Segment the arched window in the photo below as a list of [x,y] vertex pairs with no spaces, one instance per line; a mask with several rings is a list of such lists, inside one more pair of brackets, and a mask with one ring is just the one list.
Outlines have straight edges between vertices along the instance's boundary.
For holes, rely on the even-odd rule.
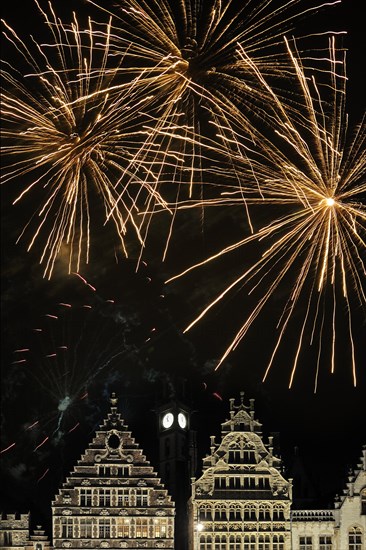
[[212,550],[212,536],[210,535],[201,535],[199,541],[199,546],[200,550]]
[[258,542],[258,550],[270,550],[270,539],[269,535],[259,535]]
[[273,535],[273,539],[272,548],[274,550],[284,550],[284,536],[282,535]]
[[363,537],[362,530],[358,527],[354,527],[350,528],[348,534],[348,550],[362,550],[363,544]]
[[241,542],[240,537],[239,535],[230,535],[229,542],[229,550],[240,550],[241,546]]
[[255,535],[245,535],[244,538],[244,545],[243,550],[256,550],[256,539]]

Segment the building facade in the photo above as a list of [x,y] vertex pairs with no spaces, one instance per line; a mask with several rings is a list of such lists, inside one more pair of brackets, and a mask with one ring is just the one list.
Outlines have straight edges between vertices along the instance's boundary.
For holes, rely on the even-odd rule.
[[295,510],[291,512],[292,524],[291,528],[292,538],[291,550],[366,550],[366,449],[365,447],[355,470],[349,472],[348,481],[341,497],[336,497],[334,508],[329,510]]
[[113,393],[111,400],[111,410],[84,454],[61,488],[52,505],[53,531],[53,545],[55,549],[107,548],[150,549],[162,548],[172,550],[174,546],[174,503],[135,441],[117,410],[117,400]]
[[1,514],[0,519],[0,548],[7,550],[51,550],[50,542],[44,530],[39,526],[33,530],[33,534],[30,534],[30,513],[18,514]]
[[250,406],[244,405],[243,392],[239,404],[235,405],[234,399],[230,399],[230,418],[222,424],[221,440],[218,444],[211,436],[211,452],[203,461],[203,473],[201,477],[192,480],[192,495],[190,501],[190,548],[196,550],[284,550],[291,547],[291,521],[290,512],[292,492],[291,480],[285,480],[281,472],[281,460],[273,455],[273,441],[270,437],[268,443],[264,443],[261,433],[261,425],[254,417],[254,400],[250,401]]
[[[60,489],[52,505],[53,536],[51,545],[43,530],[39,527],[29,534],[30,514],[2,514],[0,521],[0,547],[6,550],[113,549],[125,548],[207,550],[366,550],[366,446],[356,468],[349,472],[348,481],[342,495],[336,497],[334,507],[325,510],[313,509],[293,510],[291,479],[284,478],[280,459],[273,453],[273,437],[264,442],[260,422],[255,419],[254,399],[246,406],[242,392],[239,403],[230,399],[230,418],[221,424],[221,439],[217,443],[212,435],[210,453],[203,459],[202,476],[191,479],[191,496],[187,504],[188,516],[187,532],[181,528],[174,530],[175,506],[167,490],[135,441],[117,410],[117,398],[112,394],[110,411],[83,455]],[[189,429],[189,418],[187,409],[170,407],[159,410],[158,422],[161,428],[160,444],[164,451],[177,440],[170,430],[177,421],[179,430]],[[179,416],[182,412],[187,414],[186,418],[179,424]],[[171,443],[165,443],[167,434]],[[178,474],[176,482],[182,481]]]

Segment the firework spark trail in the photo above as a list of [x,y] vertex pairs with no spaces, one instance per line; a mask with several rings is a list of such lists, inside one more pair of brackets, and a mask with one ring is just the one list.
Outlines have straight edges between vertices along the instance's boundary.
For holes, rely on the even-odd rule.
[[71,25],[62,24],[50,5],[50,16],[36,2],[50,35],[50,43],[39,43],[34,40],[28,46],[5,21],[4,38],[20,58],[19,65],[28,69],[16,68],[5,61],[3,65],[3,88],[1,109],[4,126],[2,133],[3,157],[2,183],[21,181],[24,188],[13,202],[24,201],[29,193],[40,204],[21,233],[33,232],[28,251],[42,236],[44,244],[41,260],[45,265],[44,275],[50,277],[57,257],[67,249],[69,271],[78,271],[83,260],[88,262],[94,219],[102,224],[111,219],[123,251],[127,255],[126,239],[127,227],[131,227],[142,247],[143,241],[139,212],[157,201],[162,209],[167,207],[158,190],[158,179],[153,170],[159,173],[159,164],[168,162],[168,152],[159,153],[150,138],[151,118],[141,113],[150,96],[136,96],[134,83],[124,83],[116,80],[125,57],[120,54],[118,64],[110,51],[111,20],[103,26],[89,19],[89,28],[81,29],[75,16]]
[[[237,134],[231,133],[230,140],[234,145],[231,160],[236,166],[231,175],[239,178],[246,192],[254,169],[262,192],[256,198],[253,193],[249,200],[259,208],[265,209],[269,222],[249,236],[231,245],[174,277],[170,281],[242,247],[257,243],[259,257],[237,277],[213,300],[185,330],[190,330],[212,308],[235,289],[248,289],[248,293],[257,296],[255,305],[223,354],[219,364],[237,347],[255,321],[279,290],[284,293],[283,308],[277,323],[278,336],[264,376],[266,378],[286,335],[297,333],[297,342],[289,384],[291,388],[305,346],[318,346],[314,391],[317,390],[321,361],[327,360],[334,373],[336,352],[341,347],[347,350],[354,386],[357,382],[356,345],[354,337],[357,310],[365,313],[366,299],[365,283],[366,277],[365,254],[366,210],[364,199],[366,188],[366,121],[364,116],[352,136],[348,136],[347,119],[345,110],[346,88],[344,53],[336,50],[334,38],[331,38],[326,68],[321,74],[321,86],[303,67],[299,56],[287,45],[303,96],[303,109],[298,111],[288,109],[267,83],[264,77],[240,48],[241,55],[273,98],[273,127],[277,136],[275,143],[258,134],[257,143],[261,148],[257,156],[252,156]],[[223,195],[221,205],[238,205],[243,201],[237,190]],[[279,214],[278,208],[289,210],[284,214]],[[321,99],[325,89],[327,93],[326,100]],[[242,147],[244,151],[242,157],[237,153]]]
[[[173,155],[168,163],[161,163],[158,177],[160,182],[167,178],[169,190],[164,196],[168,196],[173,215],[167,237],[163,259],[166,255],[177,213],[177,205],[188,196],[196,198],[205,192],[201,177],[203,160],[201,144],[204,134],[210,135],[209,121],[216,122],[218,117],[229,125],[232,118],[238,116],[245,119],[249,136],[253,124],[266,117],[266,106],[269,96],[265,87],[258,87],[256,79],[236,51],[238,41],[253,61],[266,76],[282,80],[285,73],[290,78],[290,64],[283,45],[283,33],[293,28],[297,20],[311,15],[321,8],[329,7],[339,2],[305,4],[302,0],[291,0],[278,7],[272,0],[251,1],[247,0],[239,5],[230,0],[224,3],[219,0],[183,0],[179,2],[168,0],[121,0],[113,10],[93,0],[87,1],[113,17],[110,48],[116,56],[123,55],[127,61],[121,69],[132,81],[141,94],[150,97],[149,104],[156,109],[155,125],[151,132],[151,142],[161,151],[176,152],[176,164]],[[159,200],[152,204],[153,213],[160,209]],[[172,178],[177,187],[171,186]]]

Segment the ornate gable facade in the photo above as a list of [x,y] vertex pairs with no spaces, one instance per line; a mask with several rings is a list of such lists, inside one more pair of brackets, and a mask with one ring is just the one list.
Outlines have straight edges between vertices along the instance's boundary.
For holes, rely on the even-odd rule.
[[201,477],[192,481],[192,496],[190,502],[190,522],[191,540],[190,547],[199,550],[248,550],[259,549],[284,550],[291,547],[290,520],[291,492],[291,482],[284,479],[280,471],[281,460],[273,455],[272,437],[265,445],[261,433],[261,425],[254,417],[254,400],[250,400],[250,406],[245,406],[242,392],[240,402],[236,407],[234,398],[230,400],[230,418],[222,424],[221,440],[217,445],[213,436],[211,438],[211,453],[203,461],[203,472]]
[[55,549],[62,548],[76,549],[85,548],[123,548],[134,549],[138,548],[153,549],[159,548],[174,549],[174,504],[161,482],[138,446],[117,410],[117,400],[112,393],[110,412],[87,449],[61,488],[52,505],[53,529],[53,545]]

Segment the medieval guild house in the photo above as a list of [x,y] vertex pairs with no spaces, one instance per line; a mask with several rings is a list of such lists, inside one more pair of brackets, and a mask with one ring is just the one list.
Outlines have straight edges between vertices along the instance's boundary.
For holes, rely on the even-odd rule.
[[[181,472],[175,476],[165,476],[165,486],[135,441],[117,409],[117,398],[112,394],[110,411],[83,455],[60,489],[52,504],[52,544],[39,526],[30,536],[30,514],[2,514],[0,521],[0,547],[7,550],[98,549],[138,549],[237,550],[366,550],[366,446],[355,470],[349,473],[348,480],[342,496],[336,498],[334,507],[326,510],[309,509],[295,510],[292,499],[292,480],[284,477],[280,459],[274,454],[272,436],[265,441],[261,431],[261,423],[255,418],[254,399],[246,406],[242,392],[239,402],[230,399],[230,417],[222,423],[220,442],[212,436],[210,452],[203,460],[201,476],[186,481],[191,495],[187,504],[187,522],[177,522],[176,506],[169,494],[184,495],[185,491],[174,491],[168,481],[185,484],[184,473],[191,471],[180,467],[184,456],[191,461],[189,409],[182,406],[161,410],[159,416],[161,448],[165,451],[160,459],[162,474],[169,466],[169,472]],[[167,447],[175,449],[178,441],[179,452],[168,452]]]

